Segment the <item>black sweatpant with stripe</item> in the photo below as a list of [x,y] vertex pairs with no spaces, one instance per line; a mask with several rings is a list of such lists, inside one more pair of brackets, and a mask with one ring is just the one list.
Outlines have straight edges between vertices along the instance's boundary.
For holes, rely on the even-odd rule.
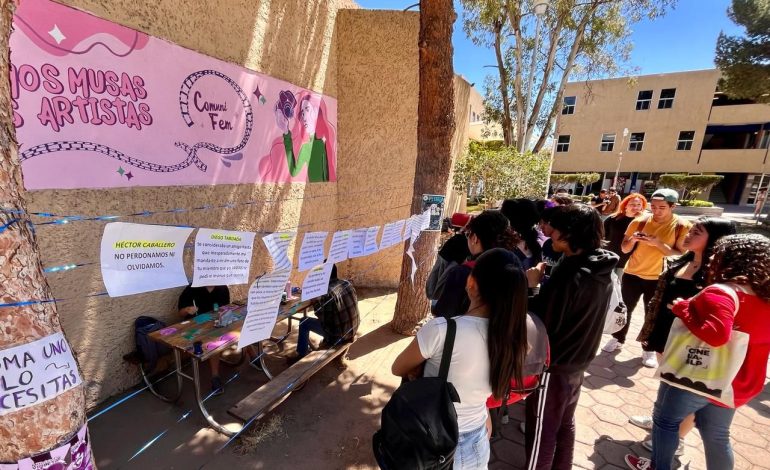
[[542,379],[542,388],[528,396],[526,400],[526,411],[525,446],[527,457],[527,470],[570,470],[572,465],[575,437],[575,413],[584,376],[584,371],[570,373],[544,372]]

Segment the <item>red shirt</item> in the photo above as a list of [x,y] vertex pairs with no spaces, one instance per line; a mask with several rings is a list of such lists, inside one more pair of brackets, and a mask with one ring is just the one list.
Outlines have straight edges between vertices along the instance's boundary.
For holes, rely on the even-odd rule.
[[[738,312],[733,316],[735,305],[732,296],[717,286],[708,286],[699,295],[674,305],[673,313],[679,317],[694,335],[713,346],[722,346],[730,339],[731,331],[735,329],[749,334],[749,343],[745,359],[733,383],[734,400],[736,408],[745,404],[761,392],[764,385],[768,360],[770,353],[770,303],[764,301],[755,295],[737,291],[739,302]],[[725,406],[717,402],[711,401],[720,406]]]

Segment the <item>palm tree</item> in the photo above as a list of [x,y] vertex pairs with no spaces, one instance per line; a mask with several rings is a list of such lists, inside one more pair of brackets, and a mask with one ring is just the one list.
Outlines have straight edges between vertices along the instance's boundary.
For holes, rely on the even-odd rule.
[[[0,228],[0,297],[0,303],[10,303],[32,299],[52,299],[53,295],[44,275],[34,232],[30,227],[26,214],[23,185],[15,129],[13,125],[9,76],[9,40],[15,4],[12,0],[0,0],[0,76],[4,78],[0,83]],[[12,462],[56,448],[80,429],[85,421],[85,395],[83,386],[77,386],[42,404],[0,415],[0,462]],[[28,343],[61,331],[55,302],[0,308],[0,350],[6,349]]]
[[[411,213],[418,213],[422,210],[421,194],[446,194],[451,164],[451,142],[455,128],[454,116],[453,51],[451,40],[453,25],[456,17],[452,0],[423,0],[420,5],[419,56],[419,92],[417,133],[418,137],[418,148]],[[420,260],[413,287],[410,283],[412,264],[408,257],[404,255],[395,313],[390,327],[397,333],[412,335],[416,326],[427,316],[429,305],[423,289],[436,254],[439,232],[424,232],[415,245],[415,259]]]

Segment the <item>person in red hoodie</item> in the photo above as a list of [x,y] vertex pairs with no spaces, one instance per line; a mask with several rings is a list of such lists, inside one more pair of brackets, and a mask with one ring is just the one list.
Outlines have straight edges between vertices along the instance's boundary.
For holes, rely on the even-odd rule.
[[[708,470],[733,470],[734,461],[730,438],[730,427],[736,408],[747,403],[762,391],[770,350],[770,238],[756,234],[741,234],[722,237],[715,247],[707,278],[709,285],[698,295],[688,300],[675,300],[672,310],[695,336],[715,347],[727,344],[734,329],[749,334],[749,343],[744,361],[732,383],[735,407],[731,408],[686,390],[661,382],[653,414],[653,447],[652,460],[633,455],[626,455],[626,463],[634,470],[668,470],[672,467],[677,446],[679,425],[687,415],[694,413],[696,426],[702,437]],[[738,299],[737,314],[734,298]]]

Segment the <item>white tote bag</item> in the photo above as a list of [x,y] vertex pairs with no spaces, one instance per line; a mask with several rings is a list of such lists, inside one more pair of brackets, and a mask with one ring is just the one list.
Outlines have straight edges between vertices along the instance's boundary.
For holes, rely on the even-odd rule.
[[[719,402],[729,407],[735,407],[732,383],[745,360],[749,339],[748,333],[732,330],[728,343],[717,347],[711,345],[694,335],[680,319],[676,318],[673,322],[656,376],[671,386],[677,387]],[[733,314],[737,313],[739,301],[733,285],[721,284],[713,284],[733,296],[736,308]]]
[[627,324],[627,308],[623,301],[622,297],[620,280],[613,270],[611,274],[611,280],[613,285],[613,289],[608,306],[603,333],[606,334],[612,334],[621,330]]

